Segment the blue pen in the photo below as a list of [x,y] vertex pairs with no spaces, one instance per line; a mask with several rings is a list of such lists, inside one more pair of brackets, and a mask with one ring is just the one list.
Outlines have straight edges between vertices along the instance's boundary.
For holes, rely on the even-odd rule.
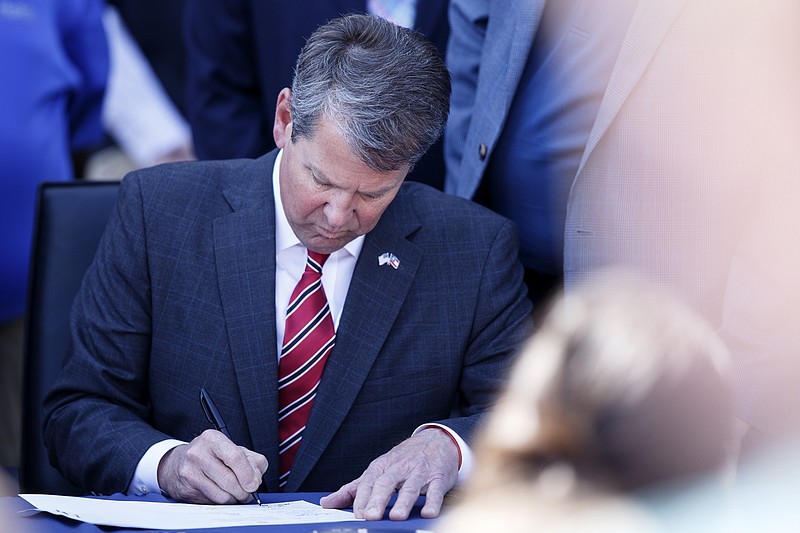
[[[225,423],[215,404],[214,403],[209,394],[204,388],[200,388],[200,403],[206,417],[210,423],[214,425],[215,429],[219,431],[230,440],[233,441]],[[263,505],[256,491],[252,493],[252,495],[258,505]]]

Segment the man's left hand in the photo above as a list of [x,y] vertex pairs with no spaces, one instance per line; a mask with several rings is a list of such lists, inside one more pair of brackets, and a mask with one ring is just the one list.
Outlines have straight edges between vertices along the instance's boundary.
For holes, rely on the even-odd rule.
[[459,463],[459,452],[455,443],[443,430],[436,428],[426,428],[396,446],[388,452],[374,460],[359,478],[344,485],[337,491],[321,499],[320,504],[326,508],[344,508],[352,506],[356,518],[371,520],[381,520],[391,497],[397,490],[397,499],[389,514],[391,520],[406,520],[420,495],[426,495],[426,500],[420,515],[425,518],[436,518],[439,514],[445,494],[454,486],[457,479]]

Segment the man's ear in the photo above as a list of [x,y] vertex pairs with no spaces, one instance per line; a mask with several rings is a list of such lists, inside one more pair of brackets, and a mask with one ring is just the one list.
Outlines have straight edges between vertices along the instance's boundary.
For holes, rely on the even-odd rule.
[[291,130],[292,122],[290,105],[291,97],[291,89],[285,88],[280,91],[277,101],[273,130],[273,135],[276,146],[282,149],[291,141]]

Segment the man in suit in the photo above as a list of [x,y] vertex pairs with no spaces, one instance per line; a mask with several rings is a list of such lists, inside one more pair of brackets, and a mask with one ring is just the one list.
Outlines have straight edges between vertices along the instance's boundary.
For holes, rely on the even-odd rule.
[[617,265],[636,270],[655,284],[679,294],[721,331],[734,356],[739,416],[765,429],[783,425],[799,403],[795,387],[782,376],[787,368],[797,369],[798,336],[791,331],[789,302],[800,295],[796,273],[800,260],[788,232],[798,221],[786,199],[797,196],[798,163],[794,154],[799,144],[797,2],[781,0],[764,5],[747,1],[697,0],[570,1],[452,0],[448,63],[453,79],[452,111],[446,132],[447,192],[477,199],[520,225],[521,257],[532,294],[546,292],[562,280],[568,289],[606,266]]
[[[296,58],[305,41],[318,26],[337,16],[356,12],[389,15],[379,4],[405,5],[394,22],[418,30],[431,40],[444,57],[448,37],[447,0],[414,1],[410,0],[302,0],[290,2],[266,2],[259,0],[196,0],[186,3],[184,17],[187,60],[187,101],[189,121],[192,127],[196,154],[199,159],[224,159],[242,157],[257,157],[275,148],[271,132],[277,96],[281,89],[290,83]],[[441,141],[437,141],[410,173],[409,178],[443,189],[444,165]]]
[[[74,305],[70,346],[61,377],[46,401],[45,437],[52,461],[74,484],[100,493],[162,491],[181,501],[230,503],[249,500],[262,481],[267,491],[338,491],[322,500],[325,506],[354,508],[357,517],[382,518],[391,494],[399,490],[390,517],[404,520],[420,494],[427,494],[422,516],[437,516],[444,495],[469,465],[469,437],[502,384],[513,353],[527,334],[530,305],[526,298],[513,224],[483,208],[416,183],[402,183],[407,171],[443,131],[449,104],[449,78],[442,59],[422,35],[368,15],[354,15],[332,21],[313,34],[300,55],[292,88],[280,92],[273,131],[278,149],[256,160],[181,163],[133,172],[122,182],[117,206]],[[313,268],[321,271],[326,303],[319,316],[335,330],[333,350],[324,351],[324,367],[305,427],[288,474],[279,435],[283,428],[283,368],[295,298],[291,290]],[[209,428],[197,401],[200,388],[210,391],[234,441]]]

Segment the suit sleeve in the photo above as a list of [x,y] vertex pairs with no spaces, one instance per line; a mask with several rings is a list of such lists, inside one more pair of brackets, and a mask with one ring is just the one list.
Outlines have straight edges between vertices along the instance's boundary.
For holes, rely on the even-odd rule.
[[186,52],[187,113],[193,132],[195,151],[199,159],[224,159],[261,156],[273,145],[271,123],[261,110],[265,107],[260,98],[256,44],[250,24],[253,23],[248,3],[242,0],[193,0],[185,4],[184,21],[184,37]]
[[94,261],[88,270],[73,306],[70,322],[70,336],[63,368],[54,387],[45,400],[45,418],[44,437],[51,461],[71,482],[87,490],[109,494],[125,490],[142,455],[152,444],[169,437],[149,426],[148,373],[151,324],[150,295],[143,209],[137,181],[128,177],[121,186],[117,205],[111,216]]
[[531,305],[523,279],[523,268],[517,259],[518,241],[516,226],[504,219],[486,256],[481,272],[470,337],[464,354],[458,398],[458,409],[462,416],[436,422],[450,427],[469,444],[474,429],[492,405],[497,395],[505,386],[510,368],[519,348],[532,331]]

